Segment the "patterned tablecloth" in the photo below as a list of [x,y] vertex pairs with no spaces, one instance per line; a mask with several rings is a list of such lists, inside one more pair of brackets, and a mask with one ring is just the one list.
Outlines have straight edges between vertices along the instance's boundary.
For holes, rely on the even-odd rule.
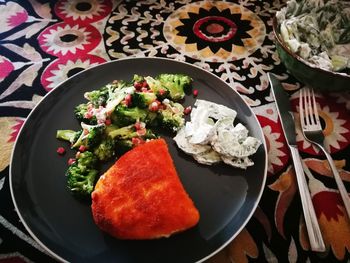
[[[310,251],[295,176],[267,79],[267,72],[276,73],[282,81],[285,89],[289,94],[297,119],[298,90],[303,86],[289,75],[280,61],[273,44],[272,19],[275,12],[280,9],[284,1],[258,0],[220,1],[164,0],[124,1],[102,0],[61,0],[49,2],[45,0],[26,0],[8,1],[0,0],[0,199],[0,262],[47,262],[54,261],[31,237],[20,222],[11,199],[9,183],[9,165],[11,152],[17,135],[26,117],[43,96],[58,84],[79,71],[107,61],[128,57],[164,57],[192,63],[217,75],[238,91],[253,110],[261,124],[267,142],[269,158],[267,183],[257,210],[247,225],[229,245],[208,261],[213,262],[328,262],[335,261],[348,262],[350,245],[350,223],[326,161],[319,151],[303,139],[301,132],[296,133],[300,152],[313,174],[310,178],[313,201],[327,248],[327,252],[319,254]],[[347,185],[350,180],[349,162],[350,122],[350,98],[348,94],[329,93],[316,95],[326,137],[326,146],[331,152],[342,177]]]

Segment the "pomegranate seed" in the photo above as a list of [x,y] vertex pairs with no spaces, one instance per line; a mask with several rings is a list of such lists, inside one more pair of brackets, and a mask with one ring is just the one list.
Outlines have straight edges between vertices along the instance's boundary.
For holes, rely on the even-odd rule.
[[137,137],[133,137],[132,140],[132,144],[135,146],[142,144],[145,142],[143,139]]
[[76,162],[76,159],[72,158],[69,158],[68,161],[68,165],[71,165]]
[[93,116],[94,115],[90,112],[86,112],[84,115],[84,118],[89,119],[91,119]]
[[105,125],[109,126],[110,124],[111,126],[111,120],[110,119],[106,119],[105,121]]
[[139,91],[140,89],[141,91],[141,89],[143,85],[143,84],[139,82],[135,82],[134,85],[135,89]]
[[145,93],[149,91],[146,87],[142,87],[141,89],[142,90],[140,91]]
[[163,96],[166,92],[166,90],[164,89],[160,89],[158,92],[160,96]]
[[131,94],[126,94],[125,99],[127,101],[131,101],[132,99]]
[[127,107],[131,106],[132,98],[131,94],[127,94],[125,97],[124,102],[125,100],[125,104]]
[[142,84],[143,87],[146,88],[148,87],[148,84],[145,80]]
[[152,102],[149,106],[149,110],[153,112],[154,112],[158,111],[160,103],[158,103],[156,101]]
[[140,136],[141,136],[145,135],[147,131],[146,128],[141,128],[135,132]]
[[141,128],[141,123],[140,122],[136,122],[134,125],[134,126],[136,130],[140,130]]
[[79,148],[80,153],[81,152],[84,152],[86,149],[87,148],[83,145],[82,144]]
[[63,147],[58,147],[56,151],[59,155],[64,155],[66,151]]
[[164,110],[168,107],[164,104],[161,104],[157,107],[159,107],[159,110]]
[[186,107],[184,110],[184,114],[187,115],[191,113],[192,107],[190,106]]
[[196,89],[193,90],[193,95],[196,96],[198,95],[198,90]]

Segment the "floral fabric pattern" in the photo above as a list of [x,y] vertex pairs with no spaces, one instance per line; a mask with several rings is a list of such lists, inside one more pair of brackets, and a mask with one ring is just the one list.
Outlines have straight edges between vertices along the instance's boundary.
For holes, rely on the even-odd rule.
[[[291,76],[280,62],[273,42],[272,21],[275,12],[281,8],[286,1],[234,0],[229,1],[191,0],[136,1],[132,0],[60,0],[56,1],[42,0],[0,0],[0,183],[0,263],[11,262],[56,262],[53,258],[32,238],[19,219],[12,202],[9,181],[11,154],[17,136],[29,113],[49,91],[78,72],[108,61],[129,57],[164,57],[193,64],[215,74],[226,82],[233,89],[237,91],[252,108],[262,126],[268,151],[268,177],[262,198],[254,215],[239,235],[222,250],[206,262],[316,262],[349,261],[350,243],[350,220],[347,216],[328,164],[320,151],[303,138],[298,123],[298,105],[299,89],[305,87]],[[310,251],[294,170],[270,89],[267,77],[267,72],[273,72],[278,76],[290,97],[297,126],[296,134],[299,149],[310,172],[307,177],[315,208],[327,249],[322,255]],[[326,147],[332,154],[345,185],[350,186],[350,147],[350,97],[349,93],[316,94],[326,138]]]

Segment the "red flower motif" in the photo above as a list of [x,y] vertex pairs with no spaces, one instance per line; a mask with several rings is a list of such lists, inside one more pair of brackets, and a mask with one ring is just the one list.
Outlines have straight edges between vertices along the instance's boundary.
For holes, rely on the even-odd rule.
[[49,91],[54,88],[59,84],[78,72],[88,68],[105,62],[105,59],[97,56],[89,55],[83,55],[85,56],[73,57],[71,58],[67,56],[56,60],[47,66],[43,73],[41,77],[41,82],[45,89]]
[[8,141],[9,142],[14,142],[16,139],[22,126],[23,126],[24,121],[20,119],[16,119],[16,121],[17,123],[13,126],[10,128],[13,130],[10,135],[10,137]]
[[55,13],[61,18],[67,22],[82,23],[80,22],[87,23],[95,22],[104,18],[110,14],[112,10],[112,4],[110,0],[80,1],[82,0],[61,0],[56,3],[55,8]]
[[102,37],[99,31],[95,27],[88,24],[84,24],[70,23],[60,22],[62,23],[57,23],[47,28],[39,35],[38,40],[41,47],[44,51],[50,54],[58,57],[67,56],[73,57],[78,57],[89,52],[95,48],[101,41]]
[[8,25],[11,27],[15,27],[27,21],[28,17],[28,13],[24,10],[19,12],[18,12],[13,15],[10,16],[7,20]]
[[345,215],[339,207],[342,206],[342,201],[340,196],[339,193],[335,192],[327,191],[323,191],[316,193],[313,197],[313,202],[315,207],[315,211],[319,219],[323,213],[329,222],[332,218],[333,219],[338,222],[339,218],[339,217],[343,217]]
[[10,1],[9,1],[4,5],[0,5],[0,25],[1,25],[0,29],[0,33],[6,32],[21,24],[26,22],[28,18],[28,14],[26,10],[20,5],[14,2]]
[[6,58],[2,56],[0,56],[0,81],[1,81],[7,77],[14,69],[14,67],[12,63]]

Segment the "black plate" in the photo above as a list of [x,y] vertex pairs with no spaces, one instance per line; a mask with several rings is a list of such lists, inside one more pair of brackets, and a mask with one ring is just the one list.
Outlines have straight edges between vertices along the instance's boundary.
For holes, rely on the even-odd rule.
[[[183,185],[199,210],[201,218],[197,226],[185,232],[163,239],[147,241],[124,241],[113,238],[99,230],[93,221],[89,205],[75,200],[66,189],[65,172],[67,168],[67,159],[74,154],[70,151],[63,157],[57,156],[56,149],[64,143],[55,139],[56,129],[77,129],[79,126],[73,115],[73,110],[76,105],[84,101],[83,93],[97,88],[116,79],[130,80],[134,74],[155,76],[160,73],[186,73],[194,79],[194,87],[199,90],[198,98],[208,100],[228,106],[236,110],[240,121],[248,127],[250,134],[264,141],[262,130],[254,114],[241,97],[224,82],[214,75],[189,64],[166,59],[154,58],[134,58],[109,62],[84,71],[67,80],[49,93],[29,115],[17,139],[13,153],[10,170],[10,179],[12,198],[22,221],[29,233],[54,256],[59,260],[74,262],[190,262],[203,261],[216,253],[232,240],[246,224],[256,209],[264,188],[267,171],[267,154],[265,144],[261,146],[253,158],[255,165],[244,171],[222,164],[211,167],[197,164],[191,157],[184,154],[177,148],[170,137],[165,137]],[[184,105],[193,105],[195,98],[191,94],[184,100]]]

